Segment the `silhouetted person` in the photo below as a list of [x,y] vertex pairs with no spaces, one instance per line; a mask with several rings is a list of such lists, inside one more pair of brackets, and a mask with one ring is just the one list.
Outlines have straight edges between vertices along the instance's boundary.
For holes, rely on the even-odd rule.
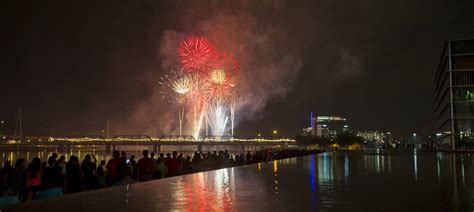
[[48,167],[49,165],[49,160],[53,160],[56,164],[58,159],[58,154],[56,153],[52,153],[52,154],[48,159]]
[[6,161],[5,160],[4,165],[0,170],[0,196],[3,196],[5,191],[6,191],[9,186],[10,177],[12,170],[11,163],[10,161]]
[[136,162],[135,157],[136,156],[132,155],[130,157],[130,164],[133,170],[132,171],[132,179],[137,180],[137,160]]
[[168,176],[176,176],[178,173],[178,169],[179,169],[181,165],[179,160],[175,157],[177,157],[177,152],[175,151],[173,151],[173,157],[171,158],[167,158],[166,162],[165,163],[167,167],[168,171]]
[[57,162],[58,166],[61,167],[62,171],[62,175],[65,175],[66,173],[66,163],[65,159],[66,160],[64,155],[62,155]]
[[250,164],[252,161],[252,156],[250,152],[251,151],[248,151],[245,156],[246,164]]
[[[96,174],[97,165],[96,164],[96,159],[94,155],[93,154],[91,158],[91,155],[87,154],[84,159],[81,166],[81,170],[84,186],[86,190],[90,190],[95,189],[98,187],[98,180]],[[93,162],[92,160],[93,157]]]
[[96,173],[98,178],[98,183],[99,187],[105,187],[106,185],[106,161],[104,160],[103,159],[97,169]]
[[74,193],[79,192],[81,191],[83,186],[80,175],[80,170],[79,159],[75,156],[71,155],[69,160],[66,164],[66,171],[67,175],[66,176],[65,189],[65,193]]
[[57,166],[56,159],[55,161],[54,157],[50,157],[48,160],[48,165],[43,171],[43,187],[46,189],[57,187],[63,187],[62,182],[62,171],[61,167]]
[[12,183],[13,189],[15,193],[19,198],[21,200],[23,200],[26,196],[26,186],[27,166],[25,158],[21,158],[16,160],[15,167],[12,173]]
[[114,152],[113,150],[113,158],[108,161],[106,168],[106,183],[107,185],[111,185],[115,183],[116,179],[117,181],[119,176],[119,172],[118,168],[121,162],[120,158],[120,154],[119,151],[115,150]]
[[149,158],[149,152],[146,150],[144,150],[143,153],[143,158],[140,159],[137,164],[137,177],[139,182],[148,181],[153,179],[154,167],[154,160],[151,158]]
[[154,159],[155,153],[153,152],[150,153],[150,158],[153,159]]
[[155,164],[153,177],[155,178],[153,179],[158,179],[165,178],[167,173],[167,168],[162,157],[159,157],[156,162]]
[[41,169],[41,161],[38,157],[34,158],[31,164],[29,164],[26,180],[26,188],[28,192],[27,196],[26,201],[30,201],[33,200],[37,192],[41,190],[41,180],[42,176]]

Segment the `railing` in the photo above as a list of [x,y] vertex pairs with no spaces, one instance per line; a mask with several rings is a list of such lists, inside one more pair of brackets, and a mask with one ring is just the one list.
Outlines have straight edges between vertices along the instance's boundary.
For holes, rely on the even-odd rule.
[[177,142],[181,141],[190,142],[197,142],[197,140],[193,137],[195,136],[187,135],[163,135],[157,140],[160,141],[166,142],[168,141]]

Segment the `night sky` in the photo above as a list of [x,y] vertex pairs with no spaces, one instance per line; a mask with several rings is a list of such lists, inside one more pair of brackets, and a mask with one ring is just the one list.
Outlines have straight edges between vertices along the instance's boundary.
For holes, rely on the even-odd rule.
[[339,115],[347,118],[352,129],[390,131],[401,137],[412,133],[430,133],[434,127],[433,102],[433,83],[444,40],[474,37],[474,0],[445,1],[373,0],[336,2],[331,0],[299,1],[270,0],[260,1],[193,1],[189,0],[167,1],[138,0],[134,1],[18,1],[4,2],[1,10],[2,30],[0,91],[0,119],[7,121],[4,130],[13,134],[16,112],[21,105],[25,135],[100,134],[107,120],[111,120],[111,134],[166,134],[177,125],[169,121],[177,118],[172,105],[160,98],[158,82],[173,52],[168,50],[168,40],[183,35],[197,34],[207,36],[221,46],[233,49],[240,62],[244,78],[241,90],[243,101],[236,134],[240,136],[253,136],[258,133],[269,134],[272,129],[278,129],[283,136],[293,136],[309,125],[309,115],[311,111],[316,115]]

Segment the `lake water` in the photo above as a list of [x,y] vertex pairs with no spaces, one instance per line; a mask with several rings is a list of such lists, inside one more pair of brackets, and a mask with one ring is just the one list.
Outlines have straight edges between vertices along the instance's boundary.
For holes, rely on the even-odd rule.
[[106,211],[159,211],[163,210],[218,211],[236,210],[241,211],[325,211],[329,210],[384,211],[472,211],[474,207],[474,186],[473,163],[474,155],[411,151],[354,151],[346,152],[340,151],[231,168],[193,174],[125,186],[121,186],[76,194],[24,204],[17,205],[8,209],[14,211],[58,211],[62,210],[73,211]]

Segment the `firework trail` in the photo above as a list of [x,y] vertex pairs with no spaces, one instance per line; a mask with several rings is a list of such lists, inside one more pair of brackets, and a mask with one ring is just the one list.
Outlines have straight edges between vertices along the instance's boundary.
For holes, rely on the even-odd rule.
[[228,107],[219,100],[218,100],[211,102],[209,108],[209,124],[211,128],[212,134],[212,135],[217,136],[223,136],[225,131],[228,118],[227,113],[228,115]]
[[209,105],[210,124],[212,128],[213,135],[218,136],[224,136],[227,126],[230,111],[231,131],[229,135],[233,136],[233,130],[235,110],[235,88],[238,83],[239,78],[238,65],[237,61],[234,59],[233,55],[226,53],[221,53],[213,61],[212,67],[214,67],[209,74],[207,82],[208,82],[208,92],[210,104]]
[[183,109],[178,111],[179,121],[179,136],[180,136],[184,135],[182,133],[183,124],[184,120],[184,113],[185,109],[183,107]]
[[233,96],[230,108],[231,118],[231,137],[235,136],[234,135],[234,127],[235,111],[235,96]]
[[[170,69],[170,72],[162,77],[160,77],[161,82],[157,82],[161,85],[162,92],[161,90],[162,98],[167,99],[171,103],[179,104],[181,106],[187,102],[190,96],[190,92],[192,91],[192,83],[188,76],[183,75],[176,71]],[[185,109],[183,108],[178,111],[179,121],[179,135],[182,136],[182,131],[184,119],[184,115]]]

